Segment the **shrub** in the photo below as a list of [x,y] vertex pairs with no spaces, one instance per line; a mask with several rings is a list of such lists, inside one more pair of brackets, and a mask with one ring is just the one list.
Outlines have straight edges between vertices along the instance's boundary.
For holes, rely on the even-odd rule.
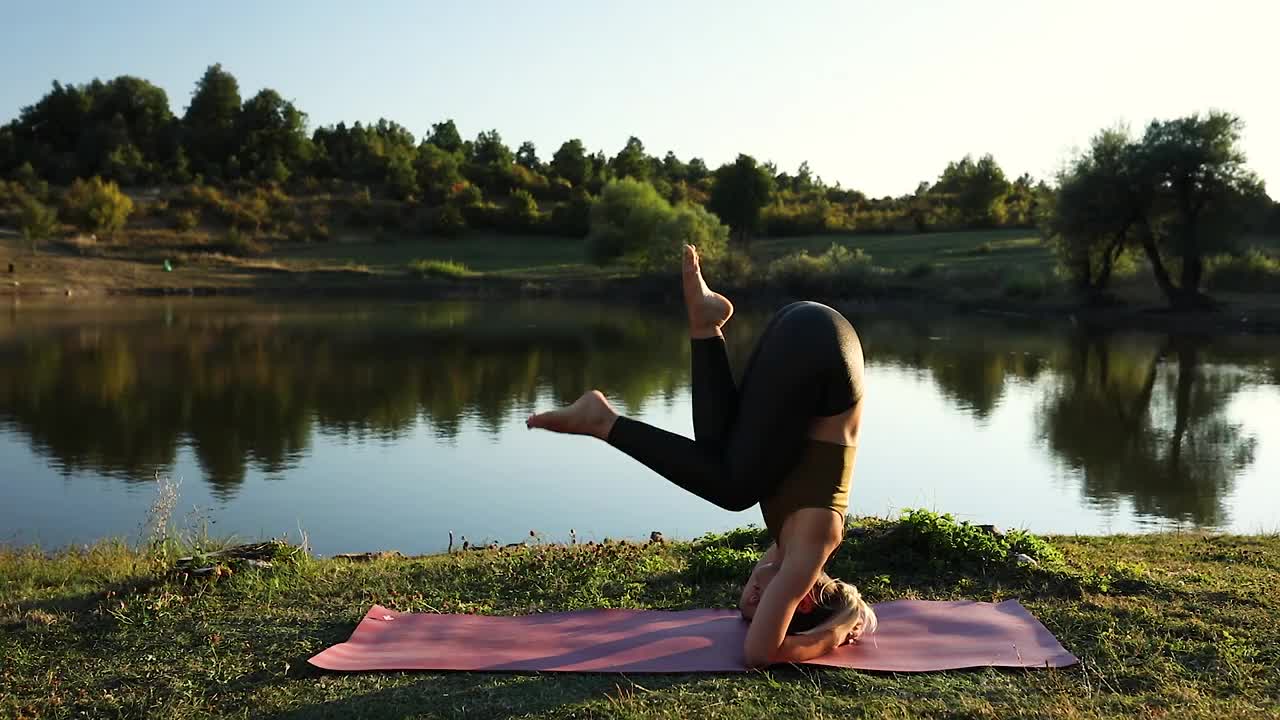
[[833,243],[829,249],[820,255],[812,256],[805,251],[800,251],[773,261],[766,270],[766,280],[793,295],[826,294],[837,294],[870,290],[878,286],[878,270],[871,264],[871,257],[858,247],[853,249]]
[[1280,259],[1274,258],[1256,248],[1241,256],[1221,256],[1209,259],[1207,270],[1206,286],[1209,290],[1247,293],[1280,292]]
[[259,255],[265,252],[266,248],[247,234],[238,228],[232,226],[225,235],[222,244],[222,250],[228,254],[240,257],[245,257]]
[[20,221],[20,231],[33,253],[36,252],[39,241],[48,239],[56,232],[58,225],[56,210],[41,203],[38,199],[24,193],[19,201],[21,206]]
[[124,227],[134,208],[132,200],[120,190],[116,183],[94,177],[88,180],[76,179],[68,190],[64,200],[70,218],[81,229],[110,238]]
[[572,237],[586,237],[590,231],[591,210],[593,202],[591,197],[583,188],[573,189],[568,202],[553,207],[550,220],[551,228],[555,233]]
[[176,230],[184,232],[193,230],[199,225],[199,216],[196,210],[189,209],[178,211],[173,218],[173,226]]
[[698,246],[701,256],[709,262],[715,262],[721,254],[727,251],[728,229],[713,215],[701,206],[686,204],[674,208],[648,183],[628,178],[608,183],[590,209],[590,230],[587,240],[588,255],[593,262],[601,264],[620,259],[633,263],[649,270],[666,270],[678,263],[683,245],[687,243]]
[[523,189],[519,189],[512,192],[507,201],[505,209],[504,225],[511,230],[519,232],[536,230],[539,224],[539,214],[537,202],[529,191]]
[[409,268],[410,272],[420,277],[429,277],[453,279],[462,279],[476,275],[465,264],[449,260],[425,259],[419,259],[409,262]]
[[1042,298],[1048,293],[1049,287],[1048,278],[1042,274],[1026,270],[1020,270],[1007,275],[1002,281],[1002,292],[1007,297],[1034,300]]

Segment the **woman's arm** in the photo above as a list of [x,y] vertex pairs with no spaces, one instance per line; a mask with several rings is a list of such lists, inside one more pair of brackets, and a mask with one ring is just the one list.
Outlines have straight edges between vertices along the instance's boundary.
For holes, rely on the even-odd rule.
[[814,658],[836,647],[843,638],[835,639],[837,634],[819,633],[814,635],[787,637],[786,631],[797,606],[805,595],[813,588],[827,556],[827,548],[821,544],[794,544],[789,546],[777,575],[765,590],[748,631],[744,647],[745,662],[751,667],[761,667],[780,662],[796,662]]

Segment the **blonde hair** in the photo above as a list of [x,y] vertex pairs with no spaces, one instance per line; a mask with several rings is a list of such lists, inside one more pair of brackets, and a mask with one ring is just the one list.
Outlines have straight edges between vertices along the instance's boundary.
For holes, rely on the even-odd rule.
[[795,634],[813,634],[835,627],[852,623],[851,635],[855,641],[867,633],[874,633],[878,626],[878,619],[872,607],[862,597],[856,586],[822,573],[819,577],[812,592],[815,602],[819,607],[832,611],[831,615],[817,626]]

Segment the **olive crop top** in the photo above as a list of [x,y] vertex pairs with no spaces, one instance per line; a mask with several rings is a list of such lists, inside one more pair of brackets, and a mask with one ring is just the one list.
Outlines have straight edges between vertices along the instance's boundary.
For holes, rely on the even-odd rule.
[[807,439],[799,460],[770,496],[761,501],[760,505],[767,530],[775,542],[779,539],[785,519],[796,510],[810,507],[831,509],[840,514],[842,521],[847,510],[856,448],[828,442]]

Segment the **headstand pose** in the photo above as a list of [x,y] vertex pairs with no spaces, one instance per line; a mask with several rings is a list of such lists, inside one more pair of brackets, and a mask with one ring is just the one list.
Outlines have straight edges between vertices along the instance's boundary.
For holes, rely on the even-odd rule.
[[740,387],[734,385],[721,328],[734,312],[727,298],[710,290],[702,278],[696,248],[685,246],[682,282],[691,335],[693,417],[695,441],[619,415],[599,391],[588,392],[568,407],[528,418],[528,427],[599,437],[688,491],[723,508],[740,512],[759,502],[765,524],[774,542],[754,569],[743,590],[739,608],[751,624],[744,647],[746,663],[754,667],[815,659],[877,627],[876,615],[852,585],[829,577],[822,568],[841,542],[862,409],[863,357],[858,337],[847,320],[832,308],[813,302],[795,302],[774,314],[753,350]]

